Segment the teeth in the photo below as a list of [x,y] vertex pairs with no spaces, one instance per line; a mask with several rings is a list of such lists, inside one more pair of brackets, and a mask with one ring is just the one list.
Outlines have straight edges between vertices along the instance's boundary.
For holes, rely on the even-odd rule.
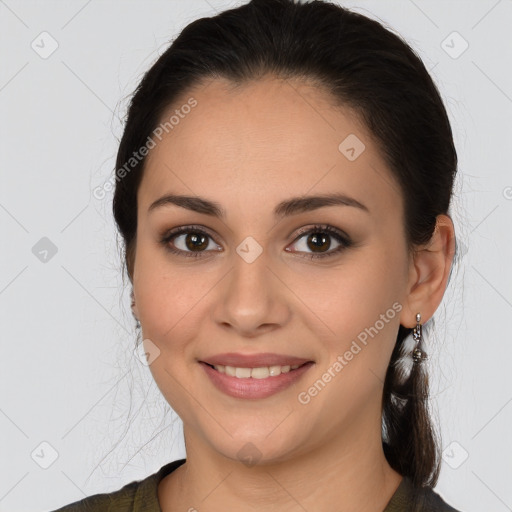
[[247,378],[251,377],[251,368],[237,368],[239,367],[235,368],[235,376],[238,378]]
[[270,377],[278,376],[282,373],[287,373],[291,370],[297,369],[300,365],[289,365],[279,366],[279,365],[267,367],[248,368],[244,368],[220,365],[213,365],[216,370],[229,376],[240,378],[247,378],[264,379]]
[[252,378],[258,379],[262,379],[266,378],[270,376],[270,368],[266,367],[261,367],[263,368],[256,368],[250,369],[249,373]]

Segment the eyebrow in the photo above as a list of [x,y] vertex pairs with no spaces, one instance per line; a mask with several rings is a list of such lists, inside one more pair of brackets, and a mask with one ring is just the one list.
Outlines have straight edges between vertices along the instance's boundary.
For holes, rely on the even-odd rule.
[[[353,198],[343,194],[335,193],[310,196],[294,197],[278,203],[274,209],[274,216],[278,218],[286,217],[301,213],[312,211],[323,207],[334,206],[351,206],[366,212],[370,213],[368,208],[363,204]],[[219,203],[196,196],[167,194],[154,201],[148,208],[148,212],[169,205],[174,205],[202,214],[208,215],[222,219],[226,219],[226,211],[221,207]]]

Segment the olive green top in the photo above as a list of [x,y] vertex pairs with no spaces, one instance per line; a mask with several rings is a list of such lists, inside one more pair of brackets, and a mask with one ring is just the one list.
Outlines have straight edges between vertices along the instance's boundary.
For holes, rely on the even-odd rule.
[[[167,475],[184,463],[186,459],[180,459],[167,464],[162,467],[155,473],[140,481],[133,481],[116,491],[109,493],[96,494],[58,509],[52,512],[162,512],[158,500],[158,483]],[[441,497],[431,489],[415,489],[409,479],[403,478],[400,484],[383,512],[459,512],[443,501]],[[417,504],[413,504],[415,500]]]

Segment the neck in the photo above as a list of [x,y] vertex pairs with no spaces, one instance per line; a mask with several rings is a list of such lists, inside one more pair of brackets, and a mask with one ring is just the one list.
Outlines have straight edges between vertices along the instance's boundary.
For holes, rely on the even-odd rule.
[[359,510],[382,512],[403,478],[389,466],[384,456],[380,435],[369,437],[366,432],[359,432],[357,439],[336,435],[329,443],[324,439],[321,446],[315,447],[306,453],[283,461],[248,466],[242,463],[220,455],[192,435],[185,434],[187,449],[187,462],[163,480],[159,489],[159,499],[163,511],[172,510],[207,510],[211,512],[230,510],[259,511],[264,510],[294,511],[313,510],[320,512],[336,510],[340,512]]

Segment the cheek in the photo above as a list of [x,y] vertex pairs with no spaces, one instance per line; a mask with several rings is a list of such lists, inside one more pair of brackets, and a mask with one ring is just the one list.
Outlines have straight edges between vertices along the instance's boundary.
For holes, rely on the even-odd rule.
[[141,321],[143,338],[151,340],[151,350],[158,350],[158,355],[150,365],[150,370],[156,383],[163,395],[171,406],[182,418],[186,417],[191,406],[183,389],[183,383],[188,378],[189,365],[185,361],[191,362],[194,345],[190,341],[199,338],[199,330],[205,319],[204,305],[200,299],[207,293],[208,281],[203,277],[180,270],[178,266],[172,266],[153,251],[143,249],[138,255],[136,274],[137,278],[134,282],[134,291]]
[[185,269],[177,265],[172,265],[163,251],[141,244],[137,257],[135,265],[134,291],[144,336],[155,342],[161,350],[169,351],[179,349],[180,341],[190,339],[197,332],[205,318],[203,298],[217,281],[214,276],[203,271],[195,270],[190,266]]
[[294,279],[293,288],[294,292],[305,305],[304,312],[310,320],[310,329],[335,342],[331,344],[333,349],[341,350],[361,333],[375,324],[384,314],[387,327],[383,328],[380,321],[377,326],[388,334],[388,323],[398,325],[397,304],[401,299],[401,291],[404,286],[402,266],[405,262],[398,252],[392,253],[389,248],[369,247],[355,252],[338,266],[327,269],[315,269],[300,278],[289,276]]
[[156,343],[165,345],[166,350],[171,339],[175,344],[183,339],[187,339],[197,330],[204,315],[201,310],[200,303],[201,297],[204,293],[201,286],[193,286],[193,282],[190,278],[184,279],[178,276],[161,276],[157,279],[147,279],[144,284],[138,289],[139,309],[145,337],[154,338]]
[[[326,322],[336,334],[336,337],[331,336],[328,345],[330,367],[335,360],[340,363],[337,367],[340,379],[336,379],[332,390],[341,402],[367,401],[378,395],[384,381],[391,354],[394,347],[399,326],[400,313],[402,309],[400,289],[402,285],[400,275],[393,273],[393,269],[398,269],[399,257],[393,262],[387,261],[378,262],[370,258],[358,268],[357,273],[342,277],[343,286],[339,286],[339,291],[332,294],[325,317]],[[348,397],[345,390],[352,390]]]

